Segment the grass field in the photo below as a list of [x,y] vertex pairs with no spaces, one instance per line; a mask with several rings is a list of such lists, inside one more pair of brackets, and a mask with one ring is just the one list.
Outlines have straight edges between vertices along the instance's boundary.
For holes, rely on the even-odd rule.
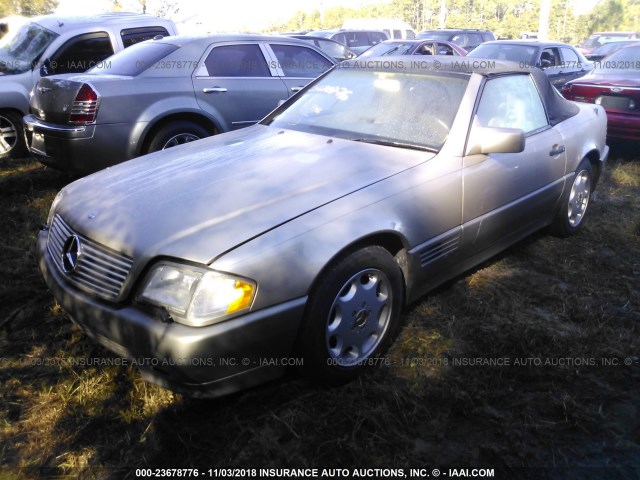
[[426,468],[494,468],[499,478],[622,479],[640,477],[640,457],[640,162],[637,145],[614,146],[582,233],[564,241],[539,232],[474,271],[436,290],[405,311],[403,330],[388,355],[392,365],[374,368],[360,379],[340,388],[318,387],[294,376],[218,400],[194,400],[144,382],[133,367],[117,365],[118,359],[75,328],[47,290],[36,265],[34,242],[39,224],[45,220],[51,200],[68,179],[28,158],[0,165],[0,380],[0,479],[48,476],[135,478],[135,469],[160,467],[243,468],[309,467],[326,468]]

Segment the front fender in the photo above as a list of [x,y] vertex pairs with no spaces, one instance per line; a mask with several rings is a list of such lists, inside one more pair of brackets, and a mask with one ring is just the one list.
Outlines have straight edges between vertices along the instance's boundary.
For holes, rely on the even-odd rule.
[[0,109],[12,109],[21,112],[23,115],[28,113],[30,92],[22,83],[11,80],[7,77],[0,77]]

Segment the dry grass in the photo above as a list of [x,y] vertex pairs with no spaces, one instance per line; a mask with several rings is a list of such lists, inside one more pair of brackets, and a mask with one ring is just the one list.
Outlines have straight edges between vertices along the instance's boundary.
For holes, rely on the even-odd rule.
[[[54,195],[68,180],[28,159],[0,167],[0,204],[4,226],[0,241],[0,478],[59,476],[107,478],[135,477],[135,468],[148,467],[399,467],[494,468],[512,478],[525,475],[519,467],[572,467],[554,472],[535,471],[536,478],[591,478],[586,473],[597,472],[599,478],[632,478],[640,461],[638,410],[640,406],[640,368],[638,364],[640,312],[640,169],[632,147],[615,149],[600,185],[583,233],[566,241],[538,233],[472,272],[438,289],[405,312],[405,325],[388,356],[392,365],[377,368],[345,387],[326,389],[293,377],[221,399],[206,401],[189,399],[144,382],[133,368],[117,365],[118,359],[82,335],[53,301],[37,269],[33,247],[38,226],[45,218]],[[107,365],[80,365],[85,359],[103,359]],[[602,366],[603,357],[621,362],[616,366]],[[603,470],[576,470],[576,466],[608,467]],[[511,365],[482,365],[501,360]],[[628,357],[634,365],[621,364]]]

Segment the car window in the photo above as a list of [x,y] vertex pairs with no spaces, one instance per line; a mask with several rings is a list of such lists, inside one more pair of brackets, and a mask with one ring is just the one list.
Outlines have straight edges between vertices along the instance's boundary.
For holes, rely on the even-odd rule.
[[438,43],[437,46],[437,54],[440,55],[456,55],[456,53],[452,47],[450,45],[442,43]]
[[344,44],[342,45],[347,45],[347,42],[346,37],[344,33],[339,33],[330,38],[338,42]]
[[405,38],[410,39],[412,39],[416,37],[415,32],[411,30],[405,30]]
[[421,45],[415,50],[414,55],[433,55],[438,54],[434,49],[434,44],[430,43],[426,43]]
[[158,26],[147,27],[124,29],[121,32],[121,37],[125,48],[146,40],[152,39],[159,35],[163,36],[169,36],[169,32],[164,27]]
[[96,32],[75,37],[65,43],[51,58],[47,74],[76,73],[83,72],[97,65],[103,60],[112,55],[114,51],[109,35],[105,32]]
[[569,48],[565,47],[561,47],[562,59],[563,66],[568,67],[578,67],[581,63],[580,59],[576,53],[576,52]]
[[[401,30],[393,30],[393,38],[402,38],[402,34]],[[388,31],[387,33],[389,33]]]
[[467,34],[458,34],[453,37],[451,41],[456,44],[464,48],[468,47],[470,44]]
[[375,45],[384,41],[387,40],[384,33],[382,32],[370,32],[369,34],[370,40],[372,45]]
[[205,65],[209,76],[214,77],[271,77],[270,70],[259,46],[255,44],[240,44],[238,45],[232,45],[218,46],[212,49],[205,61]]
[[640,75],[640,46],[628,46],[616,51],[599,63],[599,72],[620,73],[636,76]]
[[370,46],[368,35],[367,32],[348,32],[346,35],[347,42],[347,46],[352,47]]
[[25,72],[34,67],[44,52],[59,35],[34,23],[30,23],[20,27],[14,35],[8,35],[2,38],[0,42],[0,74],[17,74]]
[[477,112],[477,119],[482,126],[487,127],[517,128],[529,133],[546,127],[548,123],[544,107],[534,83],[529,75],[509,75],[488,80],[484,87]]
[[558,50],[558,49],[554,47],[552,48],[547,48],[543,49],[540,56],[540,60],[539,65],[540,63],[541,68],[549,68],[559,66],[561,65],[561,61]]
[[488,44],[486,43],[479,46],[469,53],[468,56],[473,57],[512,61],[520,63],[532,67],[537,65],[539,61],[538,55],[538,47],[534,45],[515,45],[503,43],[496,43]]
[[477,33],[469,33],[468,36],[468,41],[467,45],[474,46],[476,46],[484,42],[483,41],[481,34]]
[[329,55],[333,57],[346,57],[346,48],[344,45],[327,40],[326,41],[322,40],[317,40],[316,44],[322,51]]
[[[179,48],[178,46],[164,43],[154,42],[147,42],[134,45],[122,51],[117,53],[101,64],[98,64],[88,72],[93,73],[128,76],[136,76],[150,68],[160,68],[164,66],[158,62]],[[193,69],[197,68],[197,62],[183,62],[184,64],[193,63]]]
[[332,66],[332,63],[316,52],[309,48],[301,46],[274,44],[270,44],[276,56],[278,65],[282,70],[285,76],[290,77],[315,78]]

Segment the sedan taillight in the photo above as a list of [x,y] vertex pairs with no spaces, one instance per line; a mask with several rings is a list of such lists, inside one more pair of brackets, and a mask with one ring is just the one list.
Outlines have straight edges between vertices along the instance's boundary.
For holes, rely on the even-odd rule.
[[99,105],[99,97],[96,91],[88,84],[83,84],[76,96],[71,106],[70,111],[69,122],[75,124],[87,124],[95,122]]

